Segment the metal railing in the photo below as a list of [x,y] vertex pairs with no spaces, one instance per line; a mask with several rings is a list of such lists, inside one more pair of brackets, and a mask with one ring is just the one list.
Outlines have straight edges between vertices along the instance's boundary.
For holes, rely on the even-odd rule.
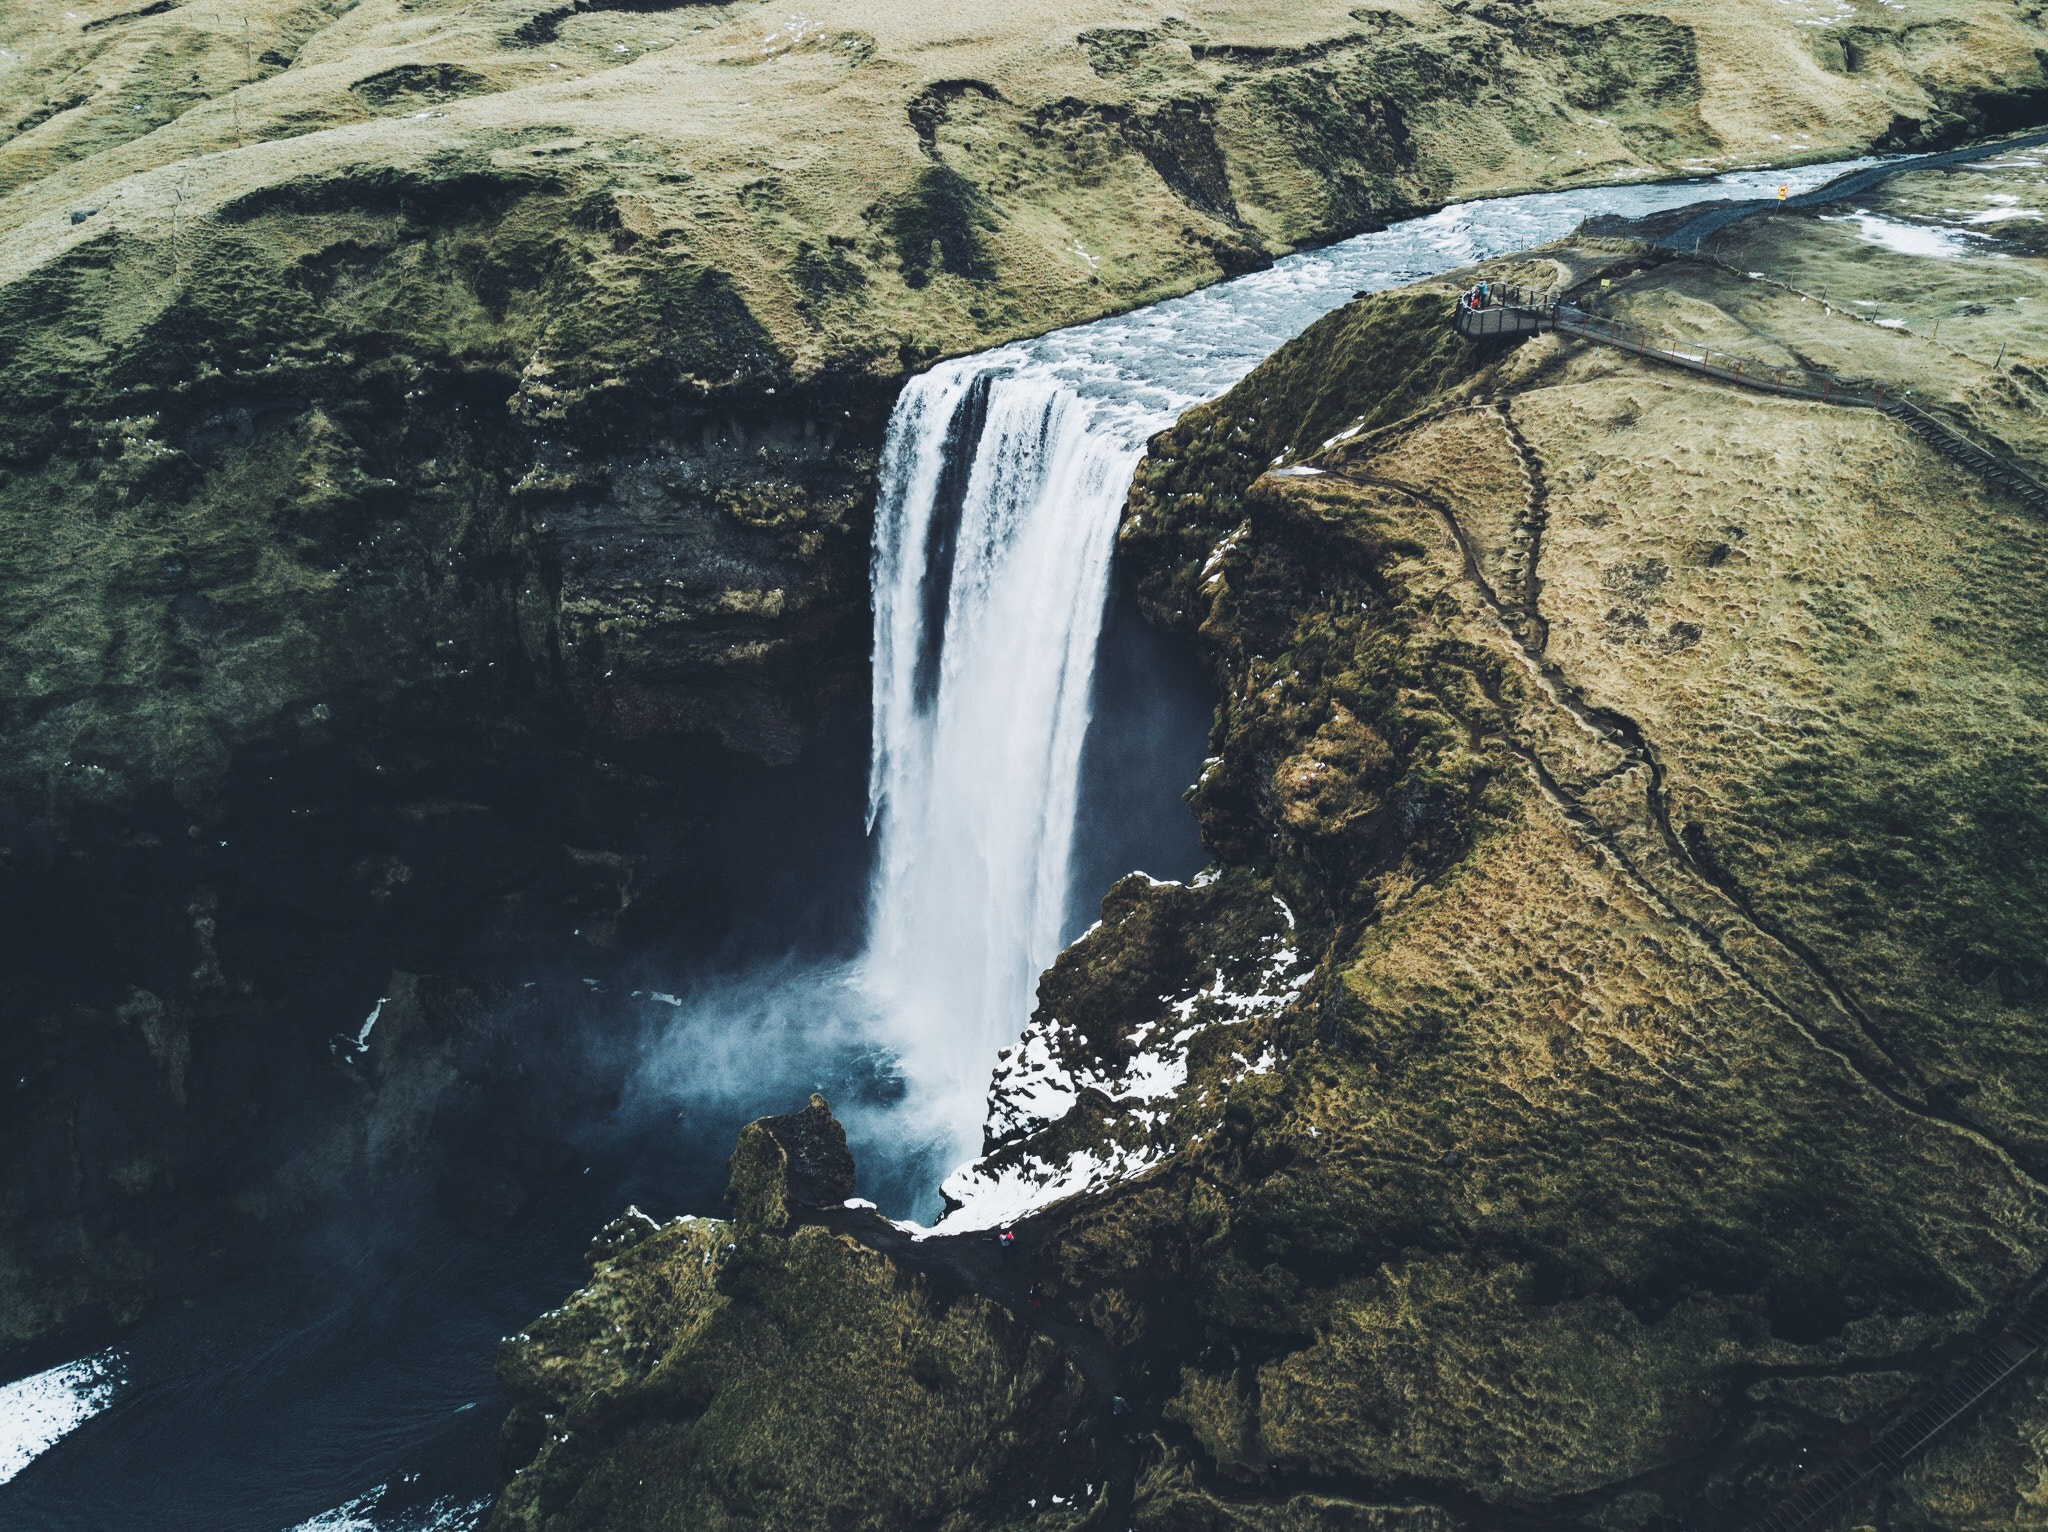
[[1535,290],[1518,285],[1487,282],[1473,286],[1459,296],[1454,323],[1461,333],[1472,339],[1508,337],[1532,334],[1543,328],[1540,317],[1557,311],[1561,295],[1555,289]]
[[1753,1532],[1809,1532],[1826,1524],[1863,1492],[1898,1473],[1940,1434],[1983,1400],[2048,1346],[2048,1298],[2036,1299],[2009,1334],[1983,1350],[1939,1392],[1865,1450],[1822,1469],[1794,1490],[1786,1500],[1753,1525]]
[[1524,337],[1551,331],[1606,345],[1737,386],[1844,407],[1878,409],[1894,416],[1948,459],[2007,490],[2039,513],[2048,514],[2048,488],[2019,468],[1977,444],[1911,401],[1905,390],[1874,380],[1849,379],[1818,369],[1767,362],[1710,347],[1689,345],[1662,334],[1561,302],[1554,294],[1533,294],[1512,286],[1496,285],[1483,298],[1476,288],[1460,295],[1452,322],[1466,338],[1478,340]]

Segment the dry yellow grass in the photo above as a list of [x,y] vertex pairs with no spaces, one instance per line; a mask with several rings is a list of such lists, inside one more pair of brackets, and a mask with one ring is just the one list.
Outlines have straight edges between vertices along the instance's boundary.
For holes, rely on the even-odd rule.
[[[458,160],[470,174],[603,188],[619,228],[725,272],[798,366],[907,339],[942,350],[1086,316],[1209,281],[1243,249],[1284,249],[1411,206],[1518,188],[1852,152],[1904,120],[1937,127],[1981,98],[2038,86],[2037,28],[1989,0],[1855,1],[1859,55],[1852,63],[1813,18],[1774,0],[1544,7],[1497,17],[1410,0],[1362,9],[1342,4],[1028,2],[995,11],[822,2],[579,9],[538,0],[449,3],[198,0],[161,10],[112,0],[36,0],[0,20],[0,98],[21,103],[0,152],[0,285],[91,242],[140,242],[158,286],[202,259],[214,218],[264,187],[426,177]],[[948,257],[921,301],[895,290],[805,297],[805,263],[879,262],[874,207],[911,191],[936,165],[958,172],[987,203],[994,289]]]

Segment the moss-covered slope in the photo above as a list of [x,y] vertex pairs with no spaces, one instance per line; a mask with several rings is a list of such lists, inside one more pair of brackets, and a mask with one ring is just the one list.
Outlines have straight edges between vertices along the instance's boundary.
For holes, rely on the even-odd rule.
[[[253,1186],[308,1112],[352,1091],[327,1048],[404,975],[546,950],[593,963],[651,933],[716,925],[728,903],[715,827],[764,782],[806,798],[826,746],[859,736],[864,697],[866,525],[884,422],[898,380],[933,358],[1180,292],[1292,249],[1458,197],[1940,141],[2031,115],[2044,91],[2041,18],[2005,0],[1859,0],[1840,17],[1768,0],[1453,5],[1036,3],[1020,7],[614,3],[610,0],[254,0],[240,7],[34,0],[0,18],[0,916],[23,959],[0,1000],[0,1061],[27,1103],[0,1128],[0,1348],[142,1311],[167,1248],[231,1249],[272,1190]],[[1319,796],[1318,771],[1435,762],[1440,721],[1349,713],[1294,763],[1289,835],[1385,835],[1386,812]]]
[[[846,1236],[797,1220],[841,1201],[852,1185],[844,1138],[820,1097],[808,1110],[748,1127],[733,1160],[731,1223],[683,1218],[660,1227],[636,1212],[619,1220],[593,1245],[591,1285],[506,1344],[499,1369],[515,1407],[507,1428],[507,1453],[518,1469],[494,1511],[494,1529],[847,1527],[1078,1528],[1103,1493],[1081,1379],[1054,1344],[987,1299],[938,1286]],[[834,1145],[844,1171],[816,1174]]]

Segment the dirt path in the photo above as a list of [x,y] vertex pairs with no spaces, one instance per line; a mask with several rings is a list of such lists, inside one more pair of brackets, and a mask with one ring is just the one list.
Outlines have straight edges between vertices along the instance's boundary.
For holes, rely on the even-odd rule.
[[[2048,132],[2037,132],[1986,140],[1952,149],[1894,158],[1839,176],[1814,190],[1781,200],[1775,196],[1699,205],[1675,227],[1659,227],[1670,220],[1640,221],[1638,237],[1673,251],[1696,253],[1706,239],[1755,214],[1782,209],[1800,210],[1822,206],[1867,192],[1892,177],[1922,170],[1945,168],[2048,143]],[[1621,233],[1628,234],[1629,226],[1623,224]]]
[[[1591,700],[1545,653],[1548,626],[1538,609],[1542,585],[1535,557],[1512,593],[1497,592],[1485,577],[1476,547],[1451,505],[1424,486],[1358,469],[1325,470],[1352,483],[1402,495],[1436,515],[1458,549],[1465,581],[1548,702],[1567,713],[1577,727],[1619,752],[1622,763],[1593,784],[1596,791],[1633,772],[1642,775],[1641,792],[1626,795],[1640,819],[1631,827],[1613,808],[1571,791],[1542,753],[1538,731],[1507,738],[1544,795],[1582,835],[1597,842],[1651,902],[1693,935],[1744,985],[1817,1047],[1832,1053],[1899,1109],[1959,1133],[1995,1153],[2015,1178],[2036,1191],[2041,1186],[2009,1148],[1972,1124],[1942,1110],[1907,1063],[1897,1058],[1833,973],[1804,944],[1765,925],[1739,885],[1695,853],[1670,822],[1665,765],[1636,719]],[[1988,1342],[1928,1400],[1866,1450],[1823,1467],[1755,1525],[1754,1532],[1809,1532],[1887,1479],[2048,1347],[2048,1294],[2038,1294],[2006,1332]],[[1534,465],[1503,403],[1483,407],[1498,411],[1526,468]],[[1541,479],[1532,471],[1530,522],[1542,523]],[[1824,1022],[1810,1015],[1815,1003],[1834,1014]],[[1512,719],[1515,705],[1497,694],[1493,699]]]

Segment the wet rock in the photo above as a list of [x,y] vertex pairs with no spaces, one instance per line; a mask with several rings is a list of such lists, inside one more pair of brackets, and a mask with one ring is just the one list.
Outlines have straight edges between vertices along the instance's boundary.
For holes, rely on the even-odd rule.
[[823,1096],[814,1092],[807,1107],[799,1112],[757,1120],[743,1129],[729,1165],[728,1199],[739,1229],[782,1234],[807,1211],[840,1206],[854,1194],[854,1166],[844,1132]]
[[[1218,677],[1217,753],[1191,796],[1219,864],[1185,887],[1127,878],[1045,977],[1029,1031],[998,1069],[985,1158],[947,1183],[964,1215],[983,1194],[1046,1200],[1020,1231],[1035,1291],[1108,1350],[1136,1432],[1132,1526],[1453,1528],[1509,1521],[1742,1526],[1808,1478],[1818,1455],[1875,1436],[1957,1370],[2037,1287],[2048,1231],[2028,1168],[2041,1151],[2033,1050],[2018,1041],[2038,962],[2004,912],[2041,908],[2041,863],[1979,855],[1983,822],[2032,844],[2018,749],[1969,703],[1927,711],[1992,660],[2002,687],[2033,687],[2038,626],[1992,574],[2045,556],[2035,520],[1992,514],[1869,411],[1824,416],[1568,354],[1479,361],[1443,340],[1447,291],[1362,299],[1153,442],[1121,534],[1151,613],[1197,646]],[[1866,1511],[1883,1527],[2032,1526],[2042,1414],[2038,1388],[2000,1398]],[[1460,452],[1478,412],[1513,421],[1556,511],[1531,559],[1532,612],[1511,624],[1458,522]],[[791,1300],[783,1254],[820,1231],[788,1224],[786,1149],[763,1127],[735,1167],[755,1228],[735,1227],[718,1291],[814,1325],[836,1300]],[[1743,558],[1692,559],[1691,452],[1708,452],[1744,519]],[[1820,586],[1803,554],[1817,522],[1839,534],[1842,583]],[[1942,569],[1944,625],[1918,627],[1923,595],[1882,572]],[[1615,607],[1645,612],[1673,645],[1605,642]],[[1911,523],[1872,499],[1877,463],[1917,486]],[[905,1342],[919,1386],[954,1387],[923,1327]],[[1765,664],[1735,614],[1795,613]],[[1264,469],[1291,439],[1325,472],[1276,481]],[[1897,623],[1920,635],[1875,675],[1868,646]],[[1964,744],[1983,769],[1954,778],[1938,739]],[[1621,306],[1671,271],[1618,278]],[[1784,454],[1798,454],[1800,498],[1783,496]],[[777,1397],[801,1398],[821,1349]],[[1598,472],[1567,473],[1593,441]]]

